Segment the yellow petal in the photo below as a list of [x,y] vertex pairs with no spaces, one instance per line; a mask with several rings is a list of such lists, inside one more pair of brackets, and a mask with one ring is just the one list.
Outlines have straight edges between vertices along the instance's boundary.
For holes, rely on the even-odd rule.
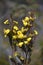
[[29,21],[28,23],[28,26],[32,26],[32,23],[31,25]]
[[24,41],[24,44],[28,44],[28,41]]
[[16,21],[12,21],[16,24],[18,24],[18,22]]
[[28,40],[26,41],[30,42],[32,38],[30,37],[26,39]]
[[24,27],[22,27],[21,29],[22,33],[24,31]]
[[17,31],[13,30],[13,33],[16,34],[16,32]]
[[34,21],[34,18],[30,17],[30,20]]
[[9,24],[8,20],[7,20],[3,23],[5,24]]
[[4,29],[4,34],[6,34],[7,35],[10,31],[10,29]]
[[25,19],[25,21],[29,21],[29,17],[25,17],[24,21]]
[[18,37],[18,38],[23,39],[24,38],[23,34],[19,34]]
[[23,20],[22,21],[24,26],[27,26],[28,23]]
[[23,34],[21,30],[17,31],[17,37],[21,39],[26,38],[26,35]]
[[38,33],[35,29],[34,32],[37,36],[38,34]]
[[18,30],[18,27],[16,26],[13,27],[14,30]]
[[11,38],[16,39],[17,39],[17,36],[15,35]]
[[21,30],[23,32],[28,31],[28,28],[26,28],[22,27]]
[[23,33],[19,30],[18,32],[17,30],[17,33],[18,35]]
[[19,42],[19,47],[22,47],[23,43],[24,42]]

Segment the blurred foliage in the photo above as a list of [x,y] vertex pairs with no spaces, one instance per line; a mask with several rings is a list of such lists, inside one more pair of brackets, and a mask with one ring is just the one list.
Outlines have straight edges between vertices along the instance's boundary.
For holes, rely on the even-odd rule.
[[41,38],[38,42],[41,49],[42,47],[43,49],[43,40]]
[[1,49],[0,52],[0,65],[9,65],[9,62],[7,54],[6,56],[5,50]]
[[8,61],[6,61],[6,58],[5,60],[2,56],[0,59],[0,65],[9,65]]

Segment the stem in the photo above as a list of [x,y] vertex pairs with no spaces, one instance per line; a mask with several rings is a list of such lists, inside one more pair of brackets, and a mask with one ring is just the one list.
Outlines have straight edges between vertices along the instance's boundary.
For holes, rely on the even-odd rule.
[[24,62],[24,65],[28,65],[27,59],[28,51],[26,47],[26,58]]
[[28,52],[26,52],[26,65],[29,64],[27,62],[27,58]]

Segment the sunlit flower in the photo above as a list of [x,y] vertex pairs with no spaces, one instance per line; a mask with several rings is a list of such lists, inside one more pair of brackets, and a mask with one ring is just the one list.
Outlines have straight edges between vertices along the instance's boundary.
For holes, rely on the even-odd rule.
[[18,30],[18,27],[16,26],[13,27],[14,30]]
[[34,21],[34,18],[32,17],[30,17],[30,20]]
[[16,24],[18,24],[18,22],[14,20],[13,22]]
[[21,39],[26,38],[26,35],[23,34],[22,31],[17,31],[17,37]]
[[32,26],[32,23],[31,25],[29,21],[28,23],[28,26]]
[[24,42],[19,42],[18,46],[21,47],[22,47],[23,43]]
[[7,35],[10,31],[10,29],[4,29],[4,34],[6,34]]
[[29,31],[28,30],[28,28],[26,28],[22,27],[21,30],[23,32]]
[[21,31],[19,31],[21,30],[17,31],[17,35],[19,39],[20,37],[22,40],[23,36],[23,35]]
[[23,33],[19,30],[18,32],[17,30],[17,33],[18,35]]
[[17,31],[13,30],[13,33],[16,34],[16,32]]
[[9,21],[7,20],[3,22],[5,23],[3,24],[9,24]]
[[28,40],[26,41],[30,42],[32,38],[30,37],[26,39]]
[[24,21],[25,19],[25,21],[29,21],[29,17],[25,17]]
[[38,34],[37,30],[34,30],[35,35],[39,35]]
[[24,26],[27,26],[28,23],[26,21],[22,20]]
[[24,44],[28,44],[28,41],[24,41]]
[[30,24],[29,20],[28,22],[24,20],[22,20],[24,26],[32,26],[32,24]]
[[12,36],[13,39],[17,39],[17,36],[15,35]]
[[18,38],[23,39],[24,38],[23,34],[19,34],[18,37]]

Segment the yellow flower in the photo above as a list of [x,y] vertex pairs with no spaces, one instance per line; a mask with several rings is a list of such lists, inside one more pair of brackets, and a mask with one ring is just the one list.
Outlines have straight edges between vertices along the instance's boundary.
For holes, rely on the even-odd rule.
[[21,56],[20,59],[23,60],[24,60],[24,57]]
[[17,31],[13,30],[13,33],[16,34],[16,32]]
[[24,41],[24,44],[28,44],[28,41]]
[[32,26],[32,23],[31,25],[29,21],[28,23],[28,26]]
[[34,18],[30,17],[30,20],[34,21]]
[[5,24],[9,24],[8,20],[7,20],[3,23]]
[[15,35],[11,37],[14,39],[17,39],[17,36]]
[[29,17],[25,17],[24,21],[25,19],[25,21],[29,21]]
[[26,39],[28,40],[26,41],[30,42],[32,38],[30,37]]
[[21,30],[23,32],[28,31],[28,28],[26,28],[22,27]]
[[16,24],[18,24],[18,22],[16,21],[12,21]]
[[19,30],[18,32],[17,30],[17,33],[18,35],[23,33]]
[[21,31],[24,32],[24,27],[23,28],[22,26]]
[[18,30],[18,27],[16,26],[13,27],[14,30]]
[[28,37],[21,32],[21,31],[17,31],[17,37],[21,39]]
[[10,29],[4,29],[4,34],[6,34],[7,35],[10,31]]
[[23,34],[19,34],[18,37],[18,38],[23,39],[24,38]]
[[20,30],[16,32],[18,33],[17,34],[18,38],[23,39],[24,36],[22,32]]
[[27,26],[28,23],[26,21],[22,20],[24,26]]
[[38,33],[35,29],[34,31],[35,35],[38,35]]
[[19,42],[18,46],[21,47],[22,47],[23,43],[24,42]]

